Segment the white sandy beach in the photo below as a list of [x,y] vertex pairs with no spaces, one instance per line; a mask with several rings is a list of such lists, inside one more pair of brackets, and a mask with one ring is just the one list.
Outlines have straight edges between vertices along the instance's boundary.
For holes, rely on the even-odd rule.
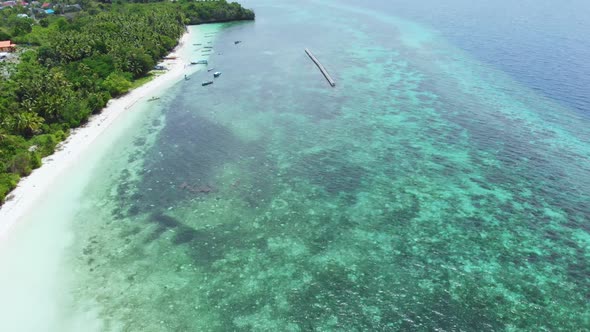
[[156,96],[175,82],[197,69],[193,67],[187,67],[190,63],[190,52],[188,52],[188,43],[196,32],[196,28],[190,26],[188,32],[184,34],[176,48],[168,57],[177,57],[173,60],[164,60],[161,64],[168,68],[166,72],[158,76],[149,82],[121,97],[111,100],[106,107],[100,114],[93,116],[85,126],[73,130],[67,140],[61,143],[54,154],[43,159],[43,165],[21,180],[16,189],[9,194],[7,201],[0,209],[0,239],[7,235],[12,226],[20,220],[24,214],[34,208],[36,202],[49,192],[56,177],[74,164],[81,154],[91,147],[91,143],[113,124],[123,112],[131,112],[138,101]]

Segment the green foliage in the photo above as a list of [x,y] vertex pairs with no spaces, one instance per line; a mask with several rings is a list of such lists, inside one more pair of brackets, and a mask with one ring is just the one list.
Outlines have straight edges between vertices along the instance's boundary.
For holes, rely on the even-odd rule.
[[28,151],[24,151],[19,153],[13,157],[8,166],[8,171],[11,173],[17,174],[21,176],[26,176],[30,174],[33,168],[33,160],[34,154]]
[[96,74],[98,77],[103,79],[115,71],[114,61],[111,55],[95,55],[85,59],[80,62],[87,66],[90,70],[92,74]]
[[16,188],[18,182],[20,178],[21,177],[16,174],[6,173],[0,173],[0,203],[3,203],[7,194],[15,188]]
[[28,18],[23,18],[15,16],[13,16],[9,18],[7,26],[11,29],[11,33],[14,37],[26,34],[31,32],[34,21],[32,19]]
[[30,137],[35,134],[39,132],[44,121],[44,119],[34,112],[20,112],[12,115],[12,127],[13,131],[22,135],[26,137]]
[[96,113],[106,106],[107,103],[111,96],[111,94],[107,92],[104,92],[100,93],[90,93],[87,98],[88,102],[88,107],[92,113]]
[[28,62],[21,62],[17,68],[17,73],[11,77],[15,86],[15,91],[14,96],[20,107],[14,113],[33,112],[44,118],[46,122],[54,122],[64,120],[63,112],[69,106],[76,103],[76,94],[73,89],[72,84],[66,78],[62,70],[58,68],[48,69],[40,65],[37,62],[32,61]]
[[26,151],[28,147],[27,141],[22,136],[3,134],[0,140],[0,162],[3,166],[0,171],[6,171],[7,166],[15,155],[23,151]]
[[30,142],[31,146],[36,146],[35,152],[43,156],[49,155],[55,152],[55,148],[62,138],[60,134],[56,133],[57,134],[45,134],[39,135],[33,138]]
[[8,40],[12,37],[11,36],[8,32],[1,30],[0,31],[0,40]]
[[113,72],[103,81],[102,86],[113,96],[117,96],[125,93],[128,91],[132,84],[127,78],[126,76],[122,74],[117,72]]
[[31,156],[31,164],[30,164],[33,170],[34,169],[39,168],[42,164],[41,156],[37,153],[32,153]]
[[181,4],[181,8],[188,20],[188,24],[197,24],[215,22],[221,22],[239,20],[253,20],[255,17],[254,11],[243,8],[241,5],[235,2],[229,3],[224,0],[220,0],[218,1],[186,1]]
[[46,18],[44,18],[39,20],[39,24],[40,26],[45,28],[49,26],[49,20]]

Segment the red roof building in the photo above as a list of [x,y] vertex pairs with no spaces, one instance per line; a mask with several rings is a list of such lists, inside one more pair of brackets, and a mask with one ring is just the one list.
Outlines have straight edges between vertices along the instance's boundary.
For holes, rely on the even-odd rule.
[[14,44],[9,40],[7,41],[0,41],[0,52],[11,52],[15,51],[16,45]]
[[52,5],[53,4],[49,3],[46,2],[42,4],[41,8],[46,9],[50,8]]

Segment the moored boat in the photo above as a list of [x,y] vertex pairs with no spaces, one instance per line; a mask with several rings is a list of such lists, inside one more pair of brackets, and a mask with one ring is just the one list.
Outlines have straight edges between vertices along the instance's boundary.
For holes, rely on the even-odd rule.
[[222,73],[218,71],[216,72],[212,75],[216,78],[220,76],[221,74]]
[[202,84],[202,86],[205,86],[213,84],[213,81],[204,81]]

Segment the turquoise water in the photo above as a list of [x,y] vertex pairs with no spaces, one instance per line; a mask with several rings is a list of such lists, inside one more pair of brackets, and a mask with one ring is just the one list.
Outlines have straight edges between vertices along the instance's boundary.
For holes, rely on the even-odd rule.
[[[441,31],[386,11],[326,1],[301,3],[256,1],[257,22],[225,24],[212,39],[211,66],[224,73],[208,88],[198,84],[212,75],[202,71],[172,88],[163,99],[152,106],[131,136],[122,137],[86,186],[74,222],[75,239],[68,256],[76,282],[73,295],[77,301],[98,303],[105,330],[142,331],[382,331],[415,330],[421,331],[582,330],[590,328],[590,163],[590,119],[584,114],[531,88],[510,74],[452,44]],[[331,88],[304,52],[308,46],[329,70],[338,84]]]

